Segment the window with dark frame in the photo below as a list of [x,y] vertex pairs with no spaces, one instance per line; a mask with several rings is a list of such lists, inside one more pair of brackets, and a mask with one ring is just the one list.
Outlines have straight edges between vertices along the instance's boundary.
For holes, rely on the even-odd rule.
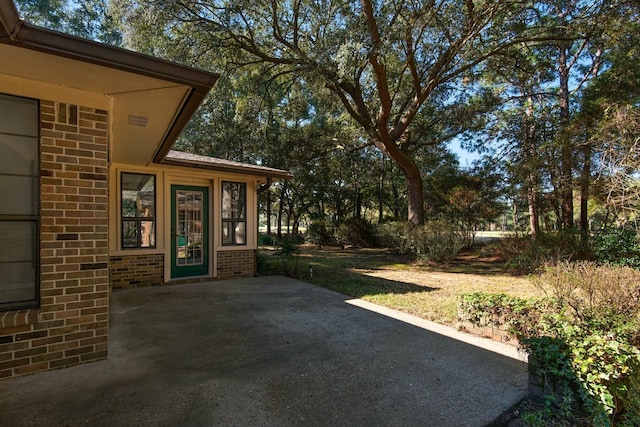
[[121,219],[121,249],[151,249],[156,247],[156,209],[155,186],[155,175],[149,174],[122,172],[120,181],[121,189],[120,211]]
[[37,307],[39,303],[39,248],[40,210],[39,157],[39,100],[0,94],[0,201],[0,278],[0,310],[8,310]]
[[222,182],[222,244],[226,246],[235,245],[246,245],[246,183],[230,182]]

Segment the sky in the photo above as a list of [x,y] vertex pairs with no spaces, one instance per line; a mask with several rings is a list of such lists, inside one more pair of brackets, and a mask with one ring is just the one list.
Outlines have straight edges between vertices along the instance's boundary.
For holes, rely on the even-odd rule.
[[464,168],[471,167],[474,161],[478,160],[482,157],[477,153],[473,153],[461,147],[460,142],[455,139],[448,143],[448,149],[458,157],[460,166]]

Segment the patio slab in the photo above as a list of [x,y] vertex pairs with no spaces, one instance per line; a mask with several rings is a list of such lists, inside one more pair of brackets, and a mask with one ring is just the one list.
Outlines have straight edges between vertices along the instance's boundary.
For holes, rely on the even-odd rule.
[[21,426],[135,425],[144,426],[289,426],[303,425],[366,426],[485,426],[527,395],[526,362],[508,356],[510,349],[490,343],[491,351],[477,346],[476,341],[463,342],[448,328],[429,330],[429,323],[385,310],[373,311],[376,307],[300,281],[278,276],[149,288],[114,292],[111,298],[110,356],[108,360],[0,382],[0,425]]

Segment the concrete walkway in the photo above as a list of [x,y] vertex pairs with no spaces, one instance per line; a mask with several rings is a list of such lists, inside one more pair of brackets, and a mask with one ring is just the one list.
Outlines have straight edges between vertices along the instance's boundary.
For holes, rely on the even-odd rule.
[[447,336],[457,333],[445,328],[436,333],[424,328],[430,326],[415,318],[393,319],[394,312],[376,313],[377,306],[349,299],[343,295],[284,277],[259,278],[150,288],[115,292],[111,300],[110,360],[0,382],[0,425],[13,426],[342,426],[485,426],[526,395],[526,363]]

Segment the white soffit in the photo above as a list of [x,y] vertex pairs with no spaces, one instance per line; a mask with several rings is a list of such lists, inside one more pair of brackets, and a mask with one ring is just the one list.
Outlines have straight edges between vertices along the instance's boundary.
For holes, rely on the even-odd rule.
[[86,62],[81,62],[63,57],[5,44],[0,44],[0,72],[6,74],[46,83],[100,94],[111,95],[177,86],[175,83]]
[[112,131],[115,139],[112,148],[111,158],[113,162],[146,165],[151,161],[160,141],[162,141],[176,115],[189,93],[188,87],[174,87],[133,93],[121,94],[114,99],[112,117]]
[[[191,91],[189,86],[86,62],[82,62],[63,57],[0,43],[0,92],[3,86],[2,82],[21,82],[22,90],[7,90],[12,94],[61,102],[76,103],[81,106],[100,108],[111,105],[111,161],[142,165],[149,164]],[[129,116],[138,117],[131,125]],[[146,126],[140,126],[140,121],[146,120]]]

